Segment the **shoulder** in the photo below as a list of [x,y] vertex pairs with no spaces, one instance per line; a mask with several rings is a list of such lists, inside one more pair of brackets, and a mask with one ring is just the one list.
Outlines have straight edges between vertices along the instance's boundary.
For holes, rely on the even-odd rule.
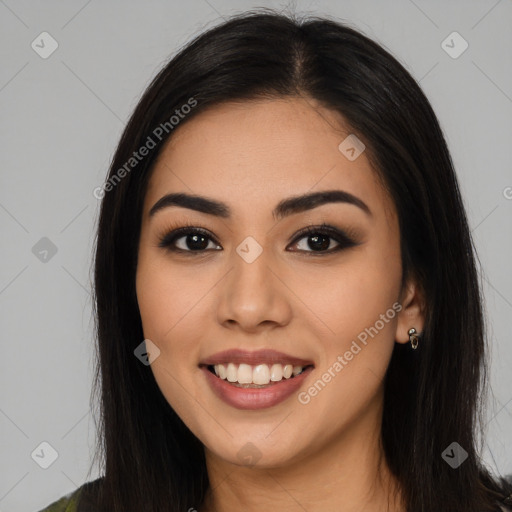
[[[85,483],[74,491],[65,495],[58,500],[50,504],[38,512],[99,512],[99,509],[94,506],[94,499],[103,480],[103,476],[93,481]],[[512,492],[509,497],[497,504],[502,512],[512,512]],[[505,481],[512,485],[512,474],[505,476]]]
[[81,487],[75,491],[71,493],[66,494],[56,501],[48,505],[43,509],[38,512],[77,512],[78,497]]
[[84,484],[75,490],[63,496],[56,501],[48,505],[43,509],[37,512],[97,512],[98,509],[96,509],[91,500],[91,495],[98,487],[103,479],[103,476],[95,480]]
[[[512,492],[510,495],[501,502],[499,504],[500,508],[502,512],[512,512]],[[512,484],[512,474],[504,476],[504,480],[509,484]]]

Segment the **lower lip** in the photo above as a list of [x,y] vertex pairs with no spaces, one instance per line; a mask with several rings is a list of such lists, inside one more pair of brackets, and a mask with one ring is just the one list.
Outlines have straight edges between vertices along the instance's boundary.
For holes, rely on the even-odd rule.
[[265,388],[243,388],[234,386],[227,381],[218,377],[205,366],[200,367],[205,374],[208,382],[216,395],[229,405],[239,409],[254,410],[271,407],[280,403],[286,399],[300,388],[304,381],[314,368],[311,366],[306,369],[300,374],[292,378],[282,380]]

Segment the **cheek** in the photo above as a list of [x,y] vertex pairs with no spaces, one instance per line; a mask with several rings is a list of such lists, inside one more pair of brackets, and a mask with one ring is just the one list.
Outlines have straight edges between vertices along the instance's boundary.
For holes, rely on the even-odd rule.
[[378,398],[394,347],[397,317],[401,305],[397,302],[398,290],[393,279],[376,267],[372,268],[366,267],[359,272],[352,267],[353,272],[346,274],[346,279],[329,294],[331,300],[325,302],[324,314],[329,327],[333,332],[321,337],[322,351],[316,379],[301,397],[302,403],[310,399],[311,416],[325,416],[334,430],[341,428],[348,421],[366,410],[373,410],[370,404]]
[[205,283],[201,283],[196,274],[192,275],[187,271],[183,271],[178,268],[173,268],[160,257],[152,257],[152,259],[141,258],[137,271],[136,284],[137,298],[145,336],[151,339],[152,336],[164,346],[160,349],[165,349],[175,332],[180,330],[194,314],[194,306],[204,293]]
[[197,365],[200,355],[200,340],[204,335],[204,315],[211,315],[211,295],[204,291],[212,290],[215,280],[213,273],[205,274],[184,266],[170,265],[167,259],[159,255],[151,255],[151,258],[140,257],[136,280],[136,289],[144,336],[156,344],[160,350],[159,357],[154,360],[150,367],[161,389],[169,402],[175,405],[175,400],[180,400],[184,392],[183,385],[189,392],[184,395],[194,394],[193,383],[200,371]]
[[174,298],[172,289],[169,290],[168,281],[163,274],[151,265],[141,262],[137,268],[136,286],[137,298],[145,337],[157,341],[162,339],[162,333],[172,327],[172,311],[171,304]]
[[[317,287],[309,287],[307,304],[328,328],[322,330],[318,337],[323,349],[320,360],[321,373],[329,370],[339,376],[336,380],[341,387],[334,385],[331,392],[346,396],[352,392],[358,396],[361,392],[360,387],[367,388],[372,386],[368,378],[373,379],[376,388],[386,371],[394,345],[398,313],[402,306],[398,303],[401,275],[401,263],[398,255],[383,251],[381,247],[368,245],[348,262],[329,274],[318,273],[316,277]],[[332,366],[338,361],[338,356],[342,356],[344,360],[337,369]],[[300,293],[306,293],[305,289]]]
[[194,306],[202,296],[198,288],[194,293],[194,277],[166,268],[155,259],[150,262],[141,259],[137,270],[136,283],[137,296],[143,329],[144,337],[155,343],[160,350],[159,356],[151,363],[150,368],[159,388],[167,401],[185,422],[190,422],[199,413],[192,406],[198,402],[194,398],[193,379],[198,377],[193,373],[200,370],[196,368],[199,347],[194,342],[200,335],[199,322],[194,317]]
[[300,296],[306,298],[305,302],[313,314],[322,321],[326,329],[321,330],[330,336],[345,340],[355,336],[365,329],[373,325],[398,299],[400,290],[401,268],[400,261],[396,258],[383,258],[370,248],[360,251],[351,260],[328,272],[320,270],[306,278],[296,282],[294,286]]

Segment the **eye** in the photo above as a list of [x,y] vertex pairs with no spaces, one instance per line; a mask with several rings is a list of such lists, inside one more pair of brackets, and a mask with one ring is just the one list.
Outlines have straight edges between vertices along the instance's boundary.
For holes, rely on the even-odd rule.
[[[306,239],[310,240],[298,248],[300,252],[326,254],[330,254],[359,244],[355,240],[341,230],[325,224],[319,226],[309,226],[300,231],[293,241],[293,245],[298,245],[297,242]],[[204,254],[206,250],[212,250],[211,243],[214,251],[223,249],[218,242],[213,238],[207,230],[200,228],[189,226],[185,226],[172,230],[161,236],[158,246],[173,252],[177,252],[188,253],[197,255]],[[339,245],[333,249],[330,244],[333,239]]]
[[[300,231],[298,235],[294,240],[295,244],[296,242],[305,239],[309,241],[302,245],[300,251],[323,254],[329,254],[340,250],[358,245],[356,241],[341,230],[325,224],[320,225],[322,226],[309,226]],[[339,245],[333,249],[329,249],[332,239]],[[305,250],[305,247],[311,248],[312,250]]]
[[[158,246],[171,251],[180,252],[194,252],[199,253],[208,248],[207,239],[214,240],[206,230],[200,228],[182,227],[171,231],[161,237]],[[177,246],[177,242],[182,239],[185,240],[181,243],[181,247]],[[217,242],[213,244],[220,248]]]

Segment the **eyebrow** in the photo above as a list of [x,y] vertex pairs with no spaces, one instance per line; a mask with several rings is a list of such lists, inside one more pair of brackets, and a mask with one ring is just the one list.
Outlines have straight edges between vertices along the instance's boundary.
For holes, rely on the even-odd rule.
[[[285,217],[293,214],[302,212],[330,203],[347,203],[358,207],[368,215],[372,216],[370,209],[361,199],[348,192],[340,190],[329,190],[295,196],[283,200],[279,202],[271,214],[275,220],[279,220]],[[149,213],[150,218],[154,216],[157,212],[172,206],[177,206],[194,210],[211,215],[224,218],[231,218],[231,208],[226,204],[206,197],[195,195],[191,195],[184,193],[171,193],[162,197],[154,204]]]

